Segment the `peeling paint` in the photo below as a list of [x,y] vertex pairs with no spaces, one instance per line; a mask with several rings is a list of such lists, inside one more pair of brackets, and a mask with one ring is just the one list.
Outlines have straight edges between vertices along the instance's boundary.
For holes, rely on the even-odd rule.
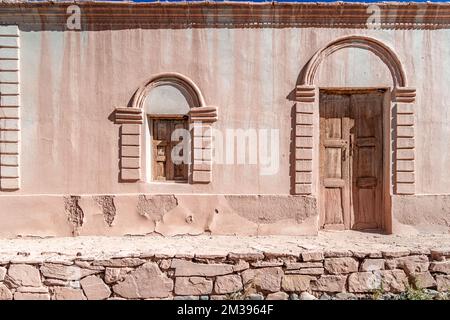
[[166,213],[178,206],[178,202],[177,198],[173,195],[153,195],[148,197],[148,199],[146,195],[139,195],[139,198],[137,206],[137,210],[139,214],[145,217],[154,221],[160,221],[165,213]]
[[262,223],[266,224],[275,223],[282,220],[288,219],[292,219],[301,224],[305,219],[317,215],[317,206],[316,199],[312,197],[280,196],[273,195],[227,195],[225,197],[232,209],[239,215],[250,221],[258,224]]
[[116,208],[114,202],[114,196],[109,196],[105,195],[103,196],[94,196],[93,198],[94,200],[102,209],[104,217],[106,223],[111,227],[114,221],[114,219],[116,215]]
[[81,198],[80,196],[65,196],[64,199],[64,204],[65,210],[67,214],[68,221],[72,224],[73,228],[73,233],[74,235],[78,235],[79,228],[83,226],[84,220],[84,213],[82,209],[79,204],[79,202]]

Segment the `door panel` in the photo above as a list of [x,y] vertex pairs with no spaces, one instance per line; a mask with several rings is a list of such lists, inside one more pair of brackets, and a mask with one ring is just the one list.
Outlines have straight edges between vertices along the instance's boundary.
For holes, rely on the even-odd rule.
[[336,94],[321,92],[320,97],[320,226],[324,229],[376,229],[382,226],[381,218],[383,214],[382,201],[382,170],[383,166],[382,153],[382,112],[383,94],[378,92],[351,94]]
[[349,97],[338,95],[321,95],[320,124],[320,156],[321,160],[320,165],[321,215],[322,227],[329,229],[342,229],[349,228],[350,224],[349,178],[348,151],[348,145],[350,125],[349,112]]
[[353,199],[354,219],[353,229],[376,229],[382,227],[381,218],[383,216],[382,201],[382,153],[382,114],[383,94],[378,92],[363,94],[353,94],[351,97],[351,113],[355,120],[355,126],[352,130],[353,150],[352,195]]
[[152,151],[153,159],[153,180],[158,181],[174,180],[179,181],[187,181],[188,164],[184,163],[180,164],[174,164],[172,160],[172,154],[173,147],[177,145],[180,141],[171,141],[172,132],[176,129],[187,129],[187,120],[159,119],[152,119],[152,125],[153,131],[152,138],[153,147]]

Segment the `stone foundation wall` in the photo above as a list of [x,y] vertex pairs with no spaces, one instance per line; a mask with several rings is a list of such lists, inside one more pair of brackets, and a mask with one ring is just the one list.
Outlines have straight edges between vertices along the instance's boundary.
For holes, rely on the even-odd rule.
[[19,252],[13,259],[0,258],[0,300],[41,299],[63,300],[68,299],[238,299],[311,299],[327,296],[362,298],[372,297],[376,293],[399,293],[415,288],[428,288],[443,292],[450,291],[450,250],[429,250],[372,251],[365,252],[347,251],[304,251],[300,255],[253,253],[231,253],[227,255],[163,255],[145,254],[124,256],[101,260],[80,255],[69,258],[64,256],[41,259],[25,256]]

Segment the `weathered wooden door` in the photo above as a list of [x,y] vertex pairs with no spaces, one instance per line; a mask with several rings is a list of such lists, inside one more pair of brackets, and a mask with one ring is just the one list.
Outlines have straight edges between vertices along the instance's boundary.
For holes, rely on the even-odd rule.
[[381,227],[381,219],[383,215],[382,200],[382,170],[383,166],[382,133],[382,112],[383,94],[379,92],[374,92],[350,94],[341,94],[321,92],[320,97],[320,215],[321,227],[327,229],[376,229]]
[[176,164],[172,159],[172,151],[175,145],[179,143],[179,141],[172,141],[171,138],[175,129],[187,129],[187,120],[181,119],[153,119],[152,122],[153,133],[152,131],[153,146],[152,150],[153,160],[152,167],[153,165],[153,180],[160,181],[172,180],[177,181],[182,181],[187,180],[188,168],[188,164],[184,163],[180,163]]

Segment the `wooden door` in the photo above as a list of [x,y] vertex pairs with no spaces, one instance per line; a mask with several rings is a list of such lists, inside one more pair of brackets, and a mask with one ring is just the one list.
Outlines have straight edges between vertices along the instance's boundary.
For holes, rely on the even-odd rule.
[[383,93],[377,92],[362,94],[353,94],[350,101],[351,113],[355,123],[351,133],[353,151],[352,155],[352,197],[354,216],[353,229],[377,229],[382,227],[382,222],[383,210],[382,201],[383,181],[382,177],[383,171],[383,166],[382,119]]
[[349,150],[350,131],[352,124],[350,117],[350,97],[347,95],[337,95],[321,94],[320,97],[320,203],[320,210],[321,226],[326,229],[336,229],[341,230],[350,228],[350,179]]
[[382,115],[383,93],[376,92],[344,94],[340,94],[321,92],[320,97],[320,215],[321,227],[327,229],[377,229],[381,227],[383,214],[382,197],[383,182],[382,177],[383,168],[382,127]]
[[169,180],[178,181],[183,181],[187,180],[188,168],[188,163],[175,164],[172,160],[172,155],[171,155],[173,147],[181,141],[171,141],[172,134],[175,129],[187,129],[187,120],[181,119],[152,119],[152,146],[153,144],[152,152],[153,180],[160,181],[165,181]]

